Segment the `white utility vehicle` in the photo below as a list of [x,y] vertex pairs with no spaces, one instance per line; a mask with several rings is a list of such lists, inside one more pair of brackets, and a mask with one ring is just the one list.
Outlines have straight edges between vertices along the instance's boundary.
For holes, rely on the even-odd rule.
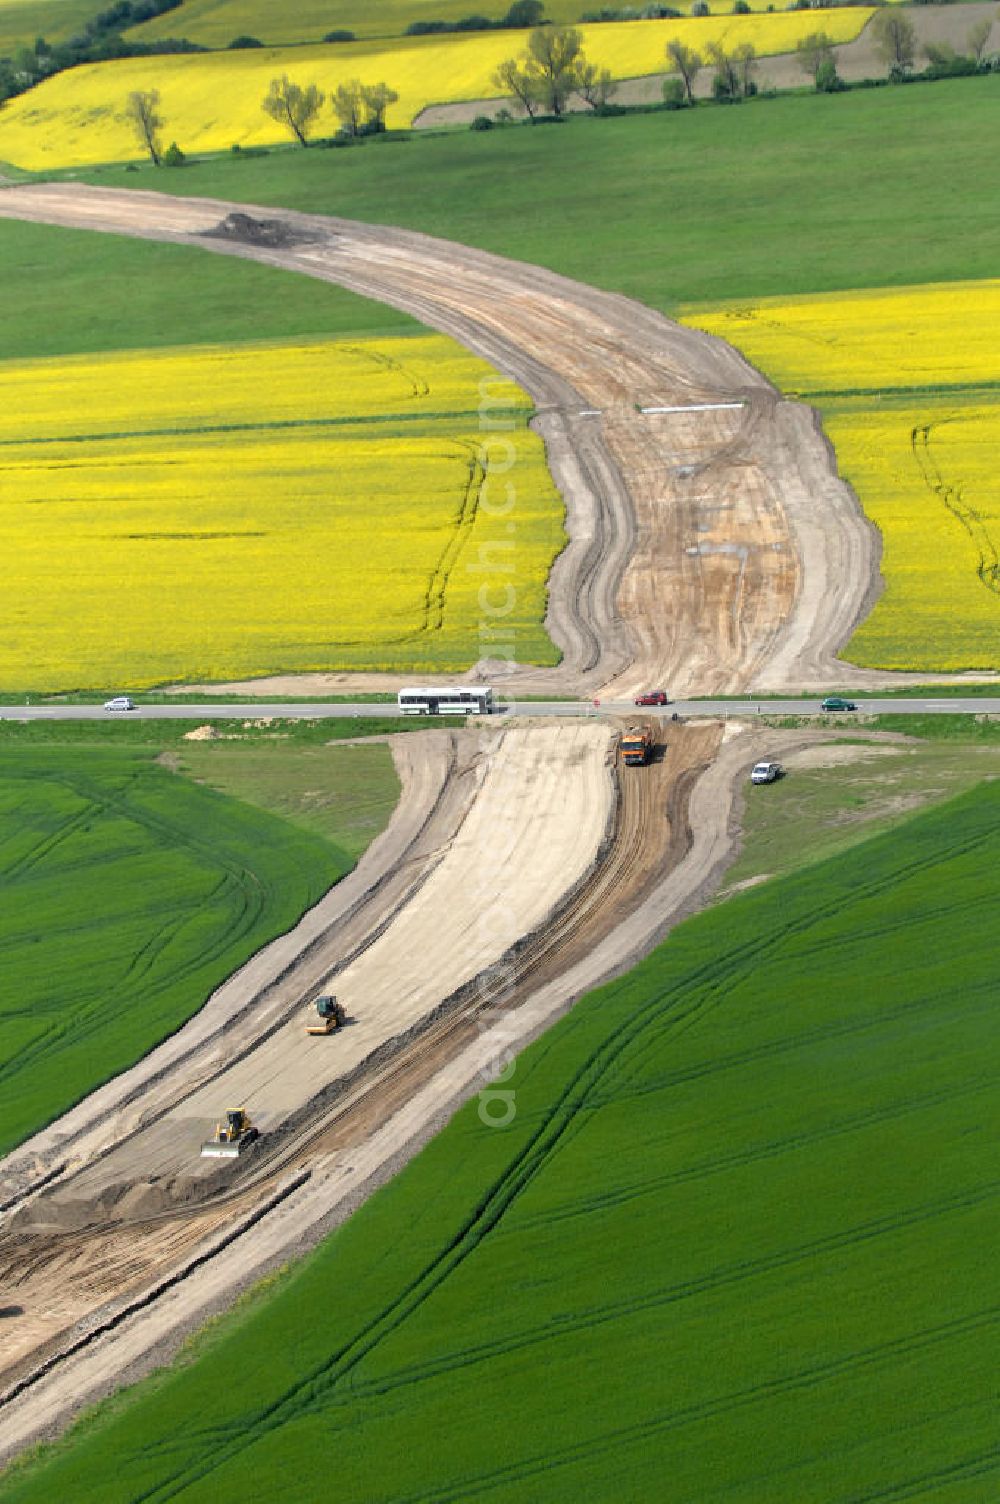
[[751,774],[751,783],[756,784],[766,784],[774,782],[781,776],[782,770],[780,763],[773,761],[760,761],[753,768]]

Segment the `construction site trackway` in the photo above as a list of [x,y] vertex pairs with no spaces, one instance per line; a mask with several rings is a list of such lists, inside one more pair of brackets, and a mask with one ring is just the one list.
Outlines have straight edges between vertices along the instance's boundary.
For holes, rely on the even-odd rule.
[[[5,1363],[0,1400],[3,1428],[0,1462],[40,1436],[55,1434],[75,1411],[169,1357],[188,1333],[264,1273],[306,1249],[350,1212],[439,1129],[461,1102],[481,1089],[505,1058],[545,1030],[583,991],[626,969],[706,899],[728,863],[738,834],[739,799],[748,764],[764,753],[784,755],[829,733],[805,730],[779,732],[729,725],[708,722],[671,729],[666,755],[647,769],[628,770],[600,860],[526,947],[518,948],[502,1008],[479,1002],[444,1012],[389,1060],[378,1063],[358,1094],[301,1140],[295,1153],[247,1171],[229,1197],[129,1219],[127,1205],[97,1226],[64,1230],[45,1224],[42,1204],[0,1241],[0,1277],[26,1310],[36,1312],[34,1339]],[[73,1357],[45,1367],[73,1346]],[[225,1259],[211,1256],[225,1245]]]
[[[283,962],[275,956],[241,972],[177,1038],[0,1167],[7,1212],[0,1236],[0,1277],[18,1309],[3,1331],[3,1456],[64,1423],[67,1414],[175,1346],[186,1329],[339,1220],[490,1076],[504,1050],[523,1046],[589,987],[629,966],[704,898],[733,850],[737,791],[750,762],[822,733],[760,731],[709,721],[665,726],[666,754],[647,768],[610,771],[611,725],[600,718],[520,725],[506,718],[478,729],[407,740],[403,805],[377,848],[321,916],[308,916]],[[0,191],[0,215],[177,241],[298,270],[395,304],[465,343],[529,389],[567,507],[570,542],[552,576],[548,627],[566,656],[559,670],[515,675],[518,692],[603,692],[613,699],[662,683],[673,692],[878,682],[846,671],[834,658],[876,586],[876,545],[808,410],[786,402],[730,348],[629,302],[542,271],[417,235],[282,211],[280,245],[232,231],[234,214],[270,218],[273,210],[47,183]],[[198,1161],[196,1144],[221,1111],[246,1105],[266,1130],[257,1152],[223,1166]],[[330,1038],[307,1039],[304,1014],[315,991],[333,984],[354,1024]],[[493,982],[503,980],[500,1019]]]
[[751,685],[808,687],[826,682],[832,673],[852,684],[879,682],[877,676],[846,672],[835,658],[877,589],[878,541],[836,468],[811,408],[787,401],[725,342],[673,323],[648,308],[546,271],[416,233],[325,217],[222,202],[49,182],[0,190],[0,216],[171,241],[253,259],[327,280],[398,307],[465,344],[526,387],[536,403],[551,469],[566,502],[569,543],[552,572],[547,627],[564,656],[558,669],[519,675],[520,689],[630,694],[647,683],[666,682],[676,691],[735,692]]
[[[553,934],[565,934],[607,891],[601,873],[612,869],[631,825],[618,819],[609,725],[580,721],[567,726],[495,727],[405,739],[407,756],[422,741],[433,768],[419,818],[401,820],[416,836],[377,884],[318,933],[315,942],[262,991],[250,992],[241,1011],[226,1016],[216,996],[214,1029],[202,1012],[162,1050],[135,1068],[124,1099],[122,1083],[110,1083],[104,1103],[82,1103],[75,1135],[58,1123],[2,1167],[6,1183],[19,1188],[19,1203],[0,1237],[1,1278],[19,1289],[24,1314],[6,1330],[0,1380],[111,1297],[117,1298],[177,1261],[180,1239],[192,1244],[247,1206],[231,1204],[234,1182],[255,1182],[254,1196],[272,1189],[276,1174],[307,1145],[306,1162],[315,1154],[319,1128],[351,1116],[377,1081],[387,1088],[412,1046],[418,1074],[440,1061],[439,1047],[450,1030],[496,1000],[492,971],[508,957],[519,975],[551,951]],[[200,1159],[198,1146],[222,1111],[237,1104],[247,1108],[264,1133],[257,1152],[236,1162]],[[307,1036],[308,998],[333,986],[347,1007],[349,1025],[327,1039]],[[451,749],[444,778],[440,766],[442,746]],[[30,1168],[47,1183],[33,1193]]]

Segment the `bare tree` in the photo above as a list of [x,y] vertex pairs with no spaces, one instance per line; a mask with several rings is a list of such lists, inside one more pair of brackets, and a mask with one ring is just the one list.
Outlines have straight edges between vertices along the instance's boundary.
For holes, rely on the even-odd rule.
[[580,70],[584,63],[582,48],[582,33],[574,27],[553,27],[537,27],[529,36],[525,69],[532,82],[536,96],[551,115],[559,116],[563,115],[568,98],[577,90]]
[[362,83],[355,79],[338,86],[331,97],[332,108],[345,134],[355,137],[359,134],[365,118],[365,104]]
[[694,105],[693,87],[694,82],[703,65],[703,60],[700,54],[679,40],[668,42],[666,49],[667,61],[682,78],[689,105]]
[[595,110],[603,108],[618,89],[608,69],[598,70],[594,64],[582,62],[577,70],[577,86],[576,90],[588,105]]
[[513,96],[531,119],[533,119],[539,102],[536,95],[532,79],[515,57],[502,62],[492,76],[492,83],[506,96]]
[[707,55],[715,70],[713,82],[713,91],[716,97],[726,100],[738,100],[740,93],[740,76],[735,55],[727,52],[721,42],[715,41],[708,44]]
[[796,50],[803,69],[813,78],[814,84],[824,63],[835,63],[833,39],[823,30],[809,33],[796,43]]
[[290,80],[286,74],[279,79],[271,79],[268,93],[262,101],[261,107],[268,116],[290,131],[297,141],[305,148],[308,144],[307,136],[326,97],[313,83],[304,88]]
[[739,89],[745,99],[756,91],[752,76],[757,66],[757,56],[755,46],[748,41],[735,47],[733,58],[736,70]]
[[970,30],[967,37],[967,44],[977,64],[981,63],[990,37],[993,22],[987,17],[977,22]]
[[153,164],[157,166],[161,165],[162,153],[160,135],[164,122],[158,111],[160,95],[157,89],[146,91],[133,91],[128,95],[124,118],[129,123],[144,149],[148,152]]
[[916,34],[914,24],[897,7],[887,7],[877,12],[871,23],[873,34],[879,54],[887,64],[891,75],[905,73],[913,67],[916,49]]
[[398,100],[399,94],[382,81],[374,85],[361,87],[366,117],[366,123],[371,130],[380,131],[385,130],[385,117],[388,106]]

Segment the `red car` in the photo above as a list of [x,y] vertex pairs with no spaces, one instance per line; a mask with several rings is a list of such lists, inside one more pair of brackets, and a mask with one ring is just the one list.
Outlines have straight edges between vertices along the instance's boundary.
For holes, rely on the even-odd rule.
[[635,706],[665,706],[670,702],[666,692],[660,690],[643,693],[634,700]]

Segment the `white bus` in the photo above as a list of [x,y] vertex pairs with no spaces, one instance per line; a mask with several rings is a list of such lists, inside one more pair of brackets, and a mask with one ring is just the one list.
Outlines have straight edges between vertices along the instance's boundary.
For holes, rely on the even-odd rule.
[[409,688],[400,690],[398,694],[398,708],[403,715],[450,715],[463,714],[490,715],[493,710],[493,692],[490,687],[480,686],[465,687]]

